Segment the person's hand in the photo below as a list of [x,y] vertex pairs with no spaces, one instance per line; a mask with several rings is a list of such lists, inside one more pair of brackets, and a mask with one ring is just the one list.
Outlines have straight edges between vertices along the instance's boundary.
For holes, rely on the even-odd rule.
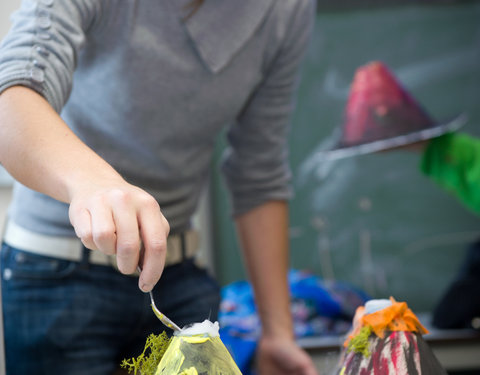
[[257,364],[260,375],[318,375],[312,360],[307,353],[298,346],[293,340],[287,339],[271,339],[262,337],[259,343],[257,354]]
[[119,177],[105,181],[90,182],[75,189],[70,203],[69,216],[76,233],[86,247],[92,250],[97,250],[110,255],[116,255],[118,269],[125,274],[133,274],[140,263],[142,270],[139,280],[139,288],[145,292],[150,291],[158,281],[163,270],[165,261],[167,237],[170,229],[167,221],[161,212],[158,204],[152,196],[143,190],[128,183]]

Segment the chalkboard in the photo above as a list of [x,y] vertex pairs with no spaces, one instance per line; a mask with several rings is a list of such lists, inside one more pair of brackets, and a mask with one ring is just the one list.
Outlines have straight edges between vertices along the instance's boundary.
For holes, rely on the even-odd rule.
[[[418,169],[419,155],[402,152],[392,152],[347,159],[328,164],[316,157],[317,151],[332,143],[334,130],[341,124],[350,84],[356,68],[370,61],[379,60],[387,64],[396,76],[432,117],[441,121],[460,112],[466,112],[470,120],[463,130],[473,135],[480,135],[480,3],[476,2],[458,2],[448,5],[412,5],[383,8],[319,12],[312,42],[303,69],[296,112],[293,117],[290,144],[295,196],[291,203],[291,267],[299,269],[308,269],[325,278],[347,281],[366,291],[373,297],[393,297],[406,301],[417,311],[431,310],[455,274],[469,243],[480,236],[480,219],[471,213],[454,198],[421,174]],[[230,216],[224,185],[219,175],[214,173],[212,184],[215,251],[218,277],[222,284],[245,278]],[[223,139],[217,146],[216,163],[224,146]]]

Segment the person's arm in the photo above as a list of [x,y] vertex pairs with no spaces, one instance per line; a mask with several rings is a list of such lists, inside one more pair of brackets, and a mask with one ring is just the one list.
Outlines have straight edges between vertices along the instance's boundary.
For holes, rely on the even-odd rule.
[[[50,6],[40,3],[34,8],[25,2],[14,18],[13,27],[3,42],[0,51],[0,163],[22,184],[59,200],[70,204],[70,219],[76,233],[87,247],[109,254],[116,253],[119,269],[126,274],[134,272],[138,263],[141,236],[145,250],[142,273],[138,283],[143,291],[150,290],[158,280],[163,268],[169,227],[156,202],[149,194],[129,184],[108,164],[76,137],[58,114],[66,101],[71,89],[73,72],[79,51],[86,39],[85,34],[95,26],[96,18],[101,13],[100,2],[93,0],[72,0],[67,2],[57,1]],[[50,28],[42,31],[46,37],[38,37],[38,18],[49,13]]]
[[423,173],[437,183],[441,187],[455,196],[467,207],[475,213],[480,214],[480,140],[463,133],[449,133],[437,138],[432,139],[426,147],[421,159],[420,168]]
[[127,183],[112,167],[78,139],[43,97],[28,88],[17,86],[8,89],[0,95],[0,161],[16,180],[33,189],[70,204],[69,216],[75,231],[86,247],[109,254],[116,254],[119,270],[124,273],[134,273],[139,262],[140,236],[143,240],[145,250],[142,275],[138,285],[145,291],[150,290],[158,280],[163,268],[166,249],[166,239],[169,229],[168,224],[161,212],[155,199],[144,191]]
[[288,267],[288,207],[286,201],[270,201],[236,218],[236,224],[239,237],[244,253],[245,262],[249,273],[249,277],[254,287],[259,316],[262,324],[262,336],[259,343],[258,367],[261,374],[273,374],[277,375],[288,374],[316,375],[313,364],[309,356],[296,345],[293,331],[287,275]]

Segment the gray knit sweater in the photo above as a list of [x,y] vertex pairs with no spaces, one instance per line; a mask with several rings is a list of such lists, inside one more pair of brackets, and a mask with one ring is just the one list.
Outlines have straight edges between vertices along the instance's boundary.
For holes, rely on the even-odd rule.
[[[224,156],[222,167],[232,198],[233,214],[240,214],[270,199],[286,199],[290,196],[288,158],[286,140],[300,62],[305,50],[314,20],[314,0],[207,0],[194,16],[187,19],[183,0],[24,0],[21,8],[12,16],[13,26],[0,46],[0,92],[13,85],[24,85],[42,94],[78,136],[123,175],[126,180],[147,190],[157,199],[174,232],[188,226],[202,187],[207,180],[215,139],[223,127],[228,126],[229,147]],[[16,183],[9,213],[11,219],[25,228],[46,234],[74,236],[69,222],[67,205]]]

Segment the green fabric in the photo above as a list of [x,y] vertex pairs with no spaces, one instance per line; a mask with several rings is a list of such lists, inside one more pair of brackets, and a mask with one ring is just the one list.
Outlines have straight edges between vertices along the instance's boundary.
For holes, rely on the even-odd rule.
[[464,205],[475,213],[480,214],[480,140],[474,138],[464,133],[450,133],[431,140],[428,145],[422,157],[420,167],[421,171],[428,176],[438,184],[458,198]]

